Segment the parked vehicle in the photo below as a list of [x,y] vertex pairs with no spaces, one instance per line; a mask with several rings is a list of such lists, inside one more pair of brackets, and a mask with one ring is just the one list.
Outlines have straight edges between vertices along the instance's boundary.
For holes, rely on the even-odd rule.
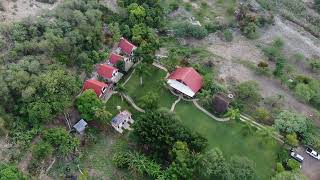
[[291,150],[290,156],[296,160],[301,163],[303,163],[304,159],[304,157]]
[[306,149],[306,153],[313,157],[314,158],[320,160],[320,154],[314,150],[308,147]]

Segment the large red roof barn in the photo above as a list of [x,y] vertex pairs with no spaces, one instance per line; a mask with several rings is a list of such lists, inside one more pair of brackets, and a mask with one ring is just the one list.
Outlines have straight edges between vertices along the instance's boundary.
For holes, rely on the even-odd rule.
[[176,90],[190,97],[193,97],[201,88],[203,84],[203,79],[202,77],[197,71],[190,67],[184,67],[182,68],[178,68],[172,73],[170,75],[167,79],[169,79],[167,81],[170,86]]

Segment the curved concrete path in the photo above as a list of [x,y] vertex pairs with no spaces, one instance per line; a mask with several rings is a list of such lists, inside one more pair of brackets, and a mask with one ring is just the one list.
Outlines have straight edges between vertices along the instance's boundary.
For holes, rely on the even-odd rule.
[[181,94],[178,99],[172,104],[170,111],[174,111],[175,107],[178,102],[180,102],[180,101],[182,98]]
[[211,113],[206,110],[197,103],[197,100],[194,100],[192,101],[195,106],[201,111],[213,119],[221,122],[225,122],[230,120],[230,118],[220,118],[215,116]]
[[136,105],[132,98],[129,96],[125,94],[123,96],[126,100],[128,102],[138,111],[144,113],[145,113],[145,110],[144,110]]

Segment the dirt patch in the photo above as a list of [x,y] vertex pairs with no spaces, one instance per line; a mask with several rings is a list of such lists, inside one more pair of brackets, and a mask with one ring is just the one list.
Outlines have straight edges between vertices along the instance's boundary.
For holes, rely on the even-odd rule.
[[112,11],[114,12],[118,12],[119,10],[119,8],[117,4],[117,0],[102,0],[104,1],[100,1],[100,3],[108,8]]
[[3,162],[8,162],[10,157],[10,152],[9,154],[10,149],[12,146],[13,145],[9,143],[7,138],[0,138],[0,161]]
[[219,38],[217,34],[213,35],[213,34],[208,36],[204,41],[201,42],[205,43],[203,45],[207,44],[209,45],[207,49],[211,52],[223,58],[231,60],[233,59],[237,59],[246,60],[252,62],[256,64],[261,61],[266,60],[266,58],[261,51],[257,48],[256,47],[254,42],[246,40],[239,32],[235,32],[235,36],[233,41],[231,42],[227,42],[223,41]]
[[50,11],[63,1],[64,0],[57,0],[57,2],[53,4],[44,3],[38,2],[35,0],[18,0],[14,1],[10,0],[0,0],[3,2],[1,2],[5,10],[6,11],[0,11],[0,20],[1,22],[5,22],[18,21],[29,16],[35,16],[40,13],[46,11]]

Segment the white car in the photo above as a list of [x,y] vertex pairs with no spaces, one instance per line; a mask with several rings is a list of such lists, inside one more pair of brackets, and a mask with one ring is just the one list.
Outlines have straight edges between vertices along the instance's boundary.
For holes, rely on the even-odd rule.
[[293,151],[291,151],[290,155],[292,155],[290,156],[301,163],[303,163],[304,159],[302,156]]
[[315,151],[312,149],[308,147],[306,149],[306,153],[315,158],[319,160],[320,160],[320,154]]

